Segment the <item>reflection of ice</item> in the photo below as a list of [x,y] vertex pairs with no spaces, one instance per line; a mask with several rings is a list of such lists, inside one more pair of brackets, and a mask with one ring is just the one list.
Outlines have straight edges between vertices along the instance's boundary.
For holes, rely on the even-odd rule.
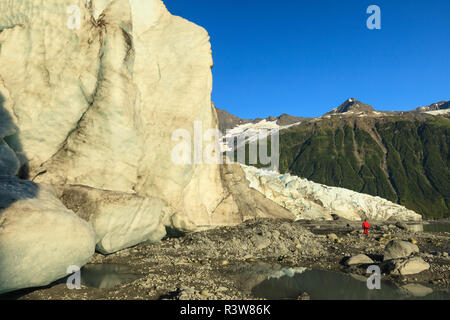
[[278,279],[272,278],[267,280],[253,288],[252,293],[259,298],[266,298],[270,300],[289,299],[296,299],[301,293],[306,292],[309,294],[312,300],[361,300],[384,299],[398,299],[400,296],[399,289],[388,283],[382,281],[382,290],[369,290],[365,281],[358,280],[348,275],[334,272],[317,270],[307,270],[303,272],[295,274],[293,277],[285,276]]
[[278,278],[270,278],[258,284],[252,288],[252,294],[257,298],[265,298],[270,300],[295,299],[303,292],[307,292],[312,300],[399,300],[412,299],[448,300],[450,297],[450,292],[436,290],[417,284],[406,285],[400,288],[390,282],[381,280],[381,290],[369,290],[367,286],[367,281],[363,281],[363,276],[350,275],[337,272],[318,270],[308,270],[290,276],[282,276]]
[[88,265],[82,268],[81,273],[81,277],[82,285],[89,287],[97,288],[102,289],[110,289],[115,287],[123,283],[135,280],[143,276],[137,274],[131,273],[129,267],[123,265],[105,264],[98,264],[96,265]]
[[287,269],[283,268],[283,269],[276,272],[267,278],[270,279],[278,279],[285,276],[289,277],[293,277],[297,274],[300,274],[306,271],[308,269],[303,267],[299,267],[297,268],[291,268]]
[[450,232],[450,223],[442,222],[443,223],[439,223],[419,224],[414,224],[408,225],[408,230],[412,232]]
[[411,224],[413,225],[408,225],[407,227],[408,231],[417,232],[423,232],[424,230],[423,224]]
[[446,222],[441,222],[443,223],[433,223],[427,224],[423,226],[424,230],[424,232],[446,232],[450,233],[450,223]]

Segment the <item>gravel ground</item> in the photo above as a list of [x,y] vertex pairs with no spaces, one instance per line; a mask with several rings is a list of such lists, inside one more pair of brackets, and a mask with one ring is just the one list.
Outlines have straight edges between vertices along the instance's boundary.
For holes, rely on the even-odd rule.
[[395,239],[410,241],[418,245],[420,249],[419,256],[431,265],[430,269],[415,275],[405,276],[394,276],[383,274],[382,278],[400,286],[409,283],[417,283],[448,291],[450,287],[450,233],[438,233],[411,232],[389,223],[374,223],[369,238],[362,234],[361,223],[354,223],[341,219],[331,222],[303,221],[293,222],[281,220],[256,219],[235,227],[226,227],[169,238],[154,244],[144,244],[106,256],[95,254],[88,267],[97,267],[101,264],[109,264],[121,266],[131,273],[140,276],[136,280],[123,283],[111,289],[99,289],[83,285],[80,290],[68,290],[64,280],[45,288],[23,290],[0,297],[4,299],[14,299],[101,300],[166,299],[209,300],[242,300],[255,299],[252,295],[251,289],[282,268],[306,267],[313,269],[334,271],[365,276],[366,269],[358,266],[346,267],[343,262],[347,257],[362,253],[369,255],[377,264],[382,261],[384,248],[389,241]]

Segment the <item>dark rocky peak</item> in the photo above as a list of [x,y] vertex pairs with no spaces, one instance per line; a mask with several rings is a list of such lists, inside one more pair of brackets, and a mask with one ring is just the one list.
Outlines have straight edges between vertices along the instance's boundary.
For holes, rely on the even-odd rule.
[[450,108],[450,101],[441,101],[443,102],[434,103],[428,106],[424,107],[420,107],[416,109],[416,111],[421,112],[434,111],[448,109]]
[[371,106],[367,104],[365,104],[353,98],[351,98],[347,100],[337,108],[327,113],[326,115],[337,114],[339,114],[349,112],[371,112],[376,110]]

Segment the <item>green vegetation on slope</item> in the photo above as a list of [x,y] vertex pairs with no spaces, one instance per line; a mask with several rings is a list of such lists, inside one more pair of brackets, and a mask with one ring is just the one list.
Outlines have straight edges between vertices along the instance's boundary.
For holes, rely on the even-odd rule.
[[380,125],[378,130],[388,151],[387,156],[387,164],[392,183],[399,198],[399,203],[428,217],[441,218],[449,216],[450,201],[450,186],[449,157],[448,147],[449,143],[449,127],[440,125],[435,122],[427,122],[423,123],[408,121],[399,121]]
[[450,132],[450,121],[442,118],[423,120],[399,117],[388,118],[355,118],[322,120],[318,122],[309,122],[283,131],[280,138],[280,172],[294,174],[325,185],[341,187],[384,198],[402,205],[421,214],[426,218],[439,218],[450,217],[450,172],[449,168],[450,156],[449,148]]

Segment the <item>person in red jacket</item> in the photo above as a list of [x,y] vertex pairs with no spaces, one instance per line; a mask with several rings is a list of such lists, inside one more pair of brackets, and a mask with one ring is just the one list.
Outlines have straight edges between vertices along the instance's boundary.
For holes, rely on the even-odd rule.
[[363,225],[362,226],[364,230],[364,234],[366,234],[366,236],[369,236],[369,231],[370,225],[365,218]]

